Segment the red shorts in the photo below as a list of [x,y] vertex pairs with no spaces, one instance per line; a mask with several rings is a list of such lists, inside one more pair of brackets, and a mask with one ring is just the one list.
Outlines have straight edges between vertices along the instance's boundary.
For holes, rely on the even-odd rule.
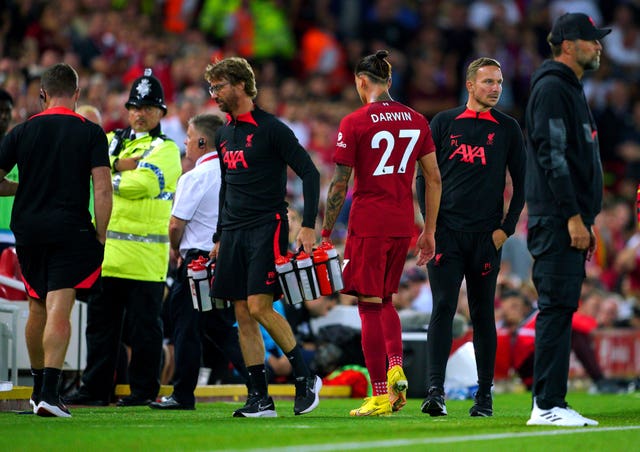
[[409,249],[411,237],[386,238],[382,237],[349,237],[345,245],[343,271],[344,288],[342,292],[348,294],[383,298],[397,292]]

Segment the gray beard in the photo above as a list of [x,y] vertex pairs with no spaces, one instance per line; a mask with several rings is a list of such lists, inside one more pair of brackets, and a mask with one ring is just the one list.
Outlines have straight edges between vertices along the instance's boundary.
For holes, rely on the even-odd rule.
[[582,66],[585,71],[593,71],[598,69],[600,65],[600,58],[596,56],[590,60],[582,62],[581,63]]

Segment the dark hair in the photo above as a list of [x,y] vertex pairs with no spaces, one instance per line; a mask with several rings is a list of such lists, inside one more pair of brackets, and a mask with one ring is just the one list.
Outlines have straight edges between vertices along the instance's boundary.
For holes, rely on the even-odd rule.
[[214,143],[215,133],[218,128],[223,125],[223,120],[219,116],[212,114],[199,114],[192,117],[188,122],[195,128],[204,135],[208,143]]
[[229,57],[208,65],[205,71],[204,78],[209,82],[216,80],[228,80],[232,85],[236,85],[244,81],[244,91],[252,99],[256,97],[257,91],[254,72],[251,66],[246,59],[239,57]]
[[0,89],[0,101],[8,101],[11,105],[12,108],[14,106],[14,102],[12,97],[9,92],[1,88]]
[[78,88],[78,74],[71,66],[65,63],[60,63],[52,66],[45,70],[41,77],[41,87],[49,96],[58,97],[70,97],[74,95]]
[[375,54],[369,55],[362,58],[357,64],[354,71],[356,75],[366,75],[375,82],[381,84],[387,84],[391,79],[391,74],[392,66],[386,59],[389,55],[388,50],[378,50]]

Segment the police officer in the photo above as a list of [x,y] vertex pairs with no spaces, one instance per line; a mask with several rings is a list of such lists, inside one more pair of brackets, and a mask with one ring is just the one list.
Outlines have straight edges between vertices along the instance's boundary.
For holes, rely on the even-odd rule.
[[159,81],[147,68],[142,76],[134,81],[126,106],[130,127],[108,134],[114,198],[112,218],[108,228],[103,269],[103,293],[89,300],[86,335],[87,345],[87,363],[79,390],[66,399],[68,404],[107,405],[113,389],[114,375],[123,328],[123,319],[126,310],[125,336],[131,352],[128,374],[132,394],[119,400],[117,406],[148,405],[158,394],[162,347],[161,308],[169,257],[169,242],[168,229],[172,202],[181,170],[179,147],[161,133],[160,120],[166,113],[163,89]]

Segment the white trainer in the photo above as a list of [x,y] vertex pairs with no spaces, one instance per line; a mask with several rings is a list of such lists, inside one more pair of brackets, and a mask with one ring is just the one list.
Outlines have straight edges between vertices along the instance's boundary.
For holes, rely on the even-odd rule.
[[566,409],[576,416],[583,419],[585,423],[585,425],[594,426],[595,426],[599,425],[599,422],[593,419],[591,419],[581,415],[581,414],[574,410],[569,407],[566,407]]
[[597,421],[583,417],[574,410],[568,408],[554,407],[547,410],[539,408],[534,401],[534,403],[530,418],[526,424],[529,426],[534,426],[538,425],[547,426],[580,427],[591,425],[598,425]]

